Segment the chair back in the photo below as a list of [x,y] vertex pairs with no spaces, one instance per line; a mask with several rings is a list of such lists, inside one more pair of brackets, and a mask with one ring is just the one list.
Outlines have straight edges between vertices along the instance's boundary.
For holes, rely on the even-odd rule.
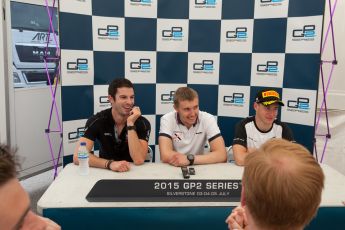
[[232,162],[236,162],[234,160],[232,146],[230,146],[226,148],[227,152],[227,162],[234,163]]
[[149,145],[148,148],[148,152],[146,157],[145,162],[152,162],[153,158],[153,151],[151,147]]

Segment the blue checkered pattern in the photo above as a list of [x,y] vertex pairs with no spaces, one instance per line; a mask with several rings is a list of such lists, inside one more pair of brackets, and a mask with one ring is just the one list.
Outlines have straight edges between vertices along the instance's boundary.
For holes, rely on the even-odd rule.
[[160,117],[167,112],[172,110],[172,99],[174,91],[178,87],[187,85],[193,88],[200,94],[200,109],[215,115],[227,146],[231,145],[235,123],[247,116],[254,114],[253,105],[256,92],[265,87],[276,88],[281,94],[285,106],[280,109],[279,118],[290,125],[297,141],[312,150],[314,134],[314,122],[317,95],[324,5],[324,0],[222,0],[86,0],[82,1],[60,0],[60,30],[62,74],[62,115],[64,131],[64,156],[71,155],[78,137],[82,132],[86,119],[96,112],[109,107],[107,99],[107,86],[113,78],[128,78],[135,84],[136,104],[140,106],[143,115],[149,119],[153,128],[149,145],[156,151],[155,161],[159,160],[157,145]]

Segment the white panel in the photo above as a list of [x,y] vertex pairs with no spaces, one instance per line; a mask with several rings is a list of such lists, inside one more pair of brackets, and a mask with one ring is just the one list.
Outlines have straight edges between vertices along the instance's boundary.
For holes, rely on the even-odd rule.
[[275,53],[252,53],[251,80],[251,86],[255,86],[276,87],[281,88],[283,85],[284,68],[285,58],[285,54]]
[[156,83],[156,52],[144,51],[126,51],[125,54],[125,77],[134,83]]
[[[345,38],[344,20],[343,20],[345,9],[345,1],[337,1],[336,9],[333,18],[334,31],[335,39],[336,57],[339,64],[334,66],[336,67],[333,70],[333,76],[331,77],[331,81],[328,88],[327,105],[329,109],[338,109],[345,110],[345,103],[343,103],[345,100],[345,80],[344,76],[345,70],[345,65],[340,63],[345,63],[345,43],[343,42]],[[331,31],[330,29],[324,51],[322,55],[322,60],[326,60],[330,61],[334,59],[333,56],[334,54],[332,42]],[[330,15],[329,14],[328,1],[326,1],[325,19],[324,22],[323,37],[325,40],[327,31],[329,24]],[[330,77],[331,65],[332,64],[328,63],[323,65],[325,84],[326,88],[328,80]],[[318,108],[322,107],[321,106],[321,100],[322,84],[320,79],[319,84],[319,99]],[[332,5],[334,4],[334,1],[331,1]]]
[[316,90],[294,89],[283,88],[282,99],[285,105],[281,107],[281,121],[286,122],[305,125],[314,126],[315,113],[316,97]]
[[138,0],[134,1],[126,0],[125,3],[125,17],[135,17],[152,18],[156,18],[157,16],[157,1],[159,0]]
[[125,47],[125,35],[124,22],[124,18],[104,17],[92,16],[92,21],[93,49],[96,51],[124,51]]
[[76,146],[79,140],[79,137],[83,136],[85,130],[85,126],[87,119],[82,119],[80,120],[64,121],[63,124],[63,133],[64,139],[63,137],[64,156],[73,155]]
[[221,20],[221,46],[220,51],[223,53],[252,53],[253,33],[253,27],[254,19],[247,19],[245,20]]
[[220,85],[219,87],[218,106],[218,116],[222,116],[239,117],[241,118],[249,116],[250,98],[250,87],[248,86],[230,85]]
[[188,52],[188,38],[189,24],[189,20],[180,19],[176,20],[172,19],[157,19],[157,51],[163,51],[184,52]]
[[222,7],[222,0],[190,0],[189,3],[189,18],[192,19],[221,19]]
[[[45,131],[48,127],[48,122],[50,113],[51,97],[50,87],[37,87],[33,88],[25,88],[15,89],[15,113],[16,135],[16,145],[18,148],[18,154],[21,165],[21,172],[31,168],[36,168],[37,171],[41,170],[53,165],[52,158],[50,152],[48,141]],[[52,132],[50,134],[53,150],[55,154],[54,158],[56,159],[57,157],[61,139],[58,132]],[[51,131],[58,131],[59,129],[55,109],[52,114],[51,126],[50,127]],[[59,111],[60,121],[61,119],[61,115],[60,88],[59,86],[56,96],[57,107]],[[29,171],[26,173],[34,173],[35,171]],[[60,156],[64,156],[62,152]],[[20,176],[24,176],[22,172]],[[43,164],[48,163],[47,166]]]
[[94,72],[93,55],[93,51],[68,50],[61,50],[61,66],[62,84],[63,86],[72,85],[92,85],[94,80]]
[[103,110],[111,107],[111,105],[108,99],[108,85],[96,85],[92,86],[94,87],[93,94],[94,92],[94,114]]
[[287,17],[288,13],[288,8],[289,0],[255,0],[254,18],[278,18]]
[[188,84],[210,84],[217,85],[219,82],[219,64],[220,54],[218,53],[195,53],[189,52],[188,55]]
[[[3,11],[1,10],[0,17],[0,51],[0,143],[7,143],[7,136],[8,134],[9,124],[7,124],[8,110],[6,105],[8,98],[6,94],[8,87],[7,81],[8,79],[8,71],[7,64],[5,61],[7,58],[7,54],[6,49],[7,51],[6,42],[5,44],[7,34],[6,31],[3,19]],[[6,6],[3,6],[3,2],[0,3],[0,8],[3,9],[2,8]],[[11,78],[12,80],[12,75]]]
[[180,87],[186,86],[186,84],[156,84],[156,114],[165,114],[173,110],[174,110],[173,105],[173,101],[174,95],[176,90]]
[[92,14],[92,0],[59,0],[59,9],[61,12],[65,12],[81,14],[90,15]]
[[287,26],[286,43],[286,53],[319,53],[320,51],[321,34],[322,28],[322,16],[312,16],[310,17],[302,17],[288,18]]
[[[329,90],[326,97],[327,101],[327,108],[330,109],[335,110],[333,109],[340,110],[345,110],[345,103],[341,103],[345,101],[345,89],[343,90]],[[317,108],[321,108],[322,105],[323,110],[324,112],[325,108],[325,104],[323,102],[323,95],[322,88],[320,88],[318,94],[318,99]],[[338,87],[345,86],[345,82],[343,85],[338,86]],[[335,79],[338,80],[340,79]],[[335,85],[337,84],[332,84]]]

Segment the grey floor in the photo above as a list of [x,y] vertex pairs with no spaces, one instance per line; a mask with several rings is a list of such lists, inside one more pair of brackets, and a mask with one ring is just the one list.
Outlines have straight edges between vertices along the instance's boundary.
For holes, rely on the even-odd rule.
[[[332,135],[328,142],[323,161],[322,163],[324,163],[334,168],[340,172],[345,175],[345,133],[345,111],[330,111],[329,116],[329,120],[330,130]],[[29,193],[31,200],[31,206],[33,211],[37,212],[37,203],[40,198],[49,186],[53,181],[53,177],[54,173],[53,170],[50,170],[40,174],[21,181],[21,183],[25,190]],[[325,141],[324,137],[321,136],[316,139],[318,156],[318,161],[320,162]],[[322,134],[326,133],[327,129],[325,128],[327,127],[325,119],[321,119],[319,127],[316,133]],[[59,167],[59,171],[62,169]]]
[[[50,170],[45,172],[20,181],[21,184],[24,188],[29,194],[31,201],[31,209],[37,213],[37,203],[41,196],[42,196],[54,179],[54,170]],[[62,168],[61,165],[58,169],[58,173]]]

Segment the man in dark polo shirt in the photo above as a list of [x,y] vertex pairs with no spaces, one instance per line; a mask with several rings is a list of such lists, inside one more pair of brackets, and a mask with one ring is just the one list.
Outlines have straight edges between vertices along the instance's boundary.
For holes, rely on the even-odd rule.
[[130,162],[139,165],[144,163],[148,150],[148,143],[151,127],[147,119],[141,116],[140,108],[134,105],[134,91],[132,83],[127,79],[115,79],[110,83],[108,90],[108,99],[111,104],[111,108],[104,110],[89,118],[86,123],[84,136],[80,138],[79,142],[74,152],[73,160],[75,164],[78,164],[78,148],[80,142],[86,142],[86,146],[90,153],[93,148],[95,139],[100,143],[99,157],[89,153],[89,163],[91,167],[106,168],[113,171],[124,172],[130,169]]

